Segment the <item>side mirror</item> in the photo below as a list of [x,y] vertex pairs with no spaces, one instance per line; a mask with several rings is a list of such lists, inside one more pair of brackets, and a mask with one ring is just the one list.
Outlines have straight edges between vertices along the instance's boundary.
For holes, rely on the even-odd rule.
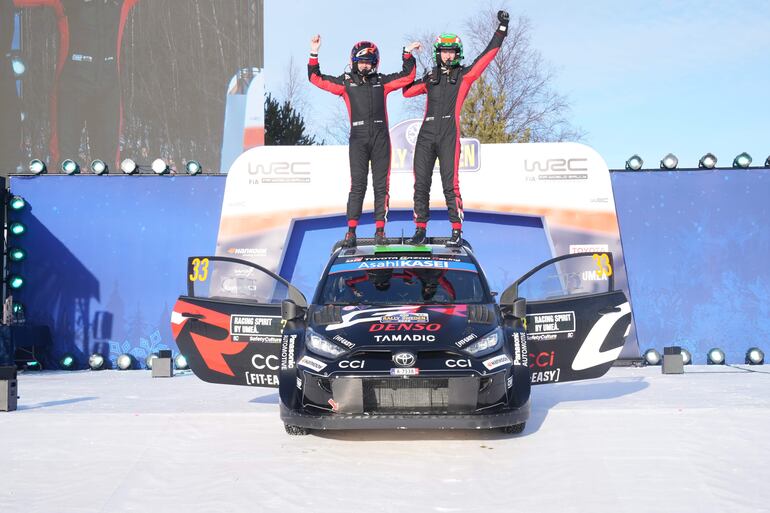
[[513,304],[513,316],[519,319],[524,319],[526,316],[526,298],[517,298]]
[[281,316],[284,321],[289,321],[294,320],[298,318],[304,317],[305,309],[299,306],[292,300],[287,299],[282,301],[281,306]]

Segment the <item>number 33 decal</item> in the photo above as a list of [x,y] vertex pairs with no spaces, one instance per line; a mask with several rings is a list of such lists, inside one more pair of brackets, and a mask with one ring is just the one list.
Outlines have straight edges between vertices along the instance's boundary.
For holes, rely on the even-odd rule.
[[208,275],[208,271],[209,259],[206,258],[202,259],[196,258],[192,260],[192,268],[193,272],[189,276],[189,281],[206,281]]
[[601,278],[603,276],[607,277],[612,276],[613,272],[609,257],[605,252],[601,254],[594,254],[592,255],[596,263],[598,270],[598,274]]

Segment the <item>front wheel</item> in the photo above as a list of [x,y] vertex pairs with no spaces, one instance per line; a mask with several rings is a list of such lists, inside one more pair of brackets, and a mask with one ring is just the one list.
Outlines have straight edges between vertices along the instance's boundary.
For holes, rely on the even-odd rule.
[[292,436],[302,436],[307,435],[311,432],[309,429],[304,427],[288,424],[284,424],[286,433]]
[[523,422],[522,423],[501,427],[500,429],[503,433],[508,434],[518,434],[522,433],[527,423]]

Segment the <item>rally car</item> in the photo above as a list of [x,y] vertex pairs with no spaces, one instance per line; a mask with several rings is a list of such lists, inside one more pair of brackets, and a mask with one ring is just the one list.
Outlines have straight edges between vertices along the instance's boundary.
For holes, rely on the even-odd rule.
[[280,415],[289,434],[306,434],[311,430],[383,428],[491,429],[520,434],[530,414],[530,385],[593,378],[603,375],[618,357],[630,324],[630,307],[622,291],[615,291],[611,253],[563,255],[540,264],[499,294],[491,289],[469,243],[451,248],[434,239],[424,246],[393,244],[380,246],[363,239],[356,248],[335,247],[309,305],[299,290],[277,274],[252,263],[228,257],[191,257],[188,262],[188,294],[179,298],[172,315],[172,331],[194,374],[207,382],[279,388]]

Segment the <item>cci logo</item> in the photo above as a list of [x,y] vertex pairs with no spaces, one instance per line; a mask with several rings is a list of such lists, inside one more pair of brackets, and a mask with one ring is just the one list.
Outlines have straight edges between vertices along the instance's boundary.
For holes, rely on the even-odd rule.
[[256,370],[263,370],[266,368],[274,371],[279,369],[278,357],[274,355],[270,355],[266,357],[260,354],[255,354],[252,358],[252,364]]
[[400,367],[409,367],[413,366],[416,360],[416,356],[412,353],[406,352],[402,352],[394,355],[393,358],[393,362]]

